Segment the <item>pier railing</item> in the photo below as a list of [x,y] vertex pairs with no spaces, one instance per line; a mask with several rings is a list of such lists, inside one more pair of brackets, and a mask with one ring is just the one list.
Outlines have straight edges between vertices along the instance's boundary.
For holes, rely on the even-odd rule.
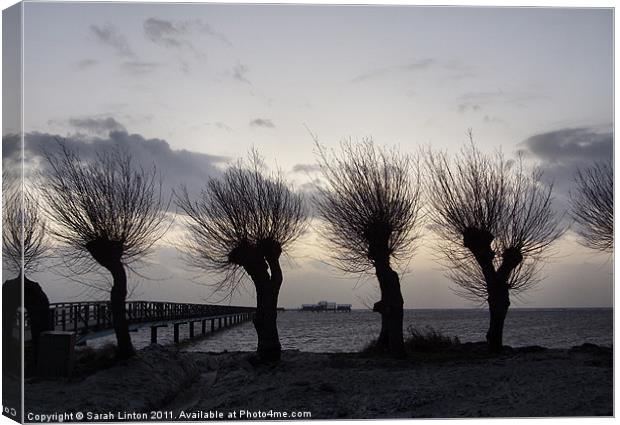
[[[194,336],[194,324],[202,322],[202,334],[206,333],[209,319],[211,332],[252,319],[255,308],[251,307],[149,301],[127,301],[126,306],[126,315],[130,328],[134,329],[145,326],[151,326],[152,341],[157,342],[157,328],[174,324],[174,341],[179,341],[179,326],[188,324],[190,328],[190,337]],[[50,321],[54,330],[75,332],[78,342],[104,335],[113,329],[113,322],[111,304],[108,300],[107,301],[73,302],[53,303],[49,305]],[[29,339],[30,320],[26,311],[25,315],[26,339]],[[16,322],[19,326],[19,315]]]
[[[156,322],[169,322],[189,319],[214,317],[254,312],[255,308],[250,307],[228,306],[217,305],[143,301],[128,301],[126,305],[126,314],[129,324]],[[55,330],[72,331],[81,334],[113,328],[111,303],[106,301],[98,302],[84,302],[54,303],[50,304],[50,312]]]

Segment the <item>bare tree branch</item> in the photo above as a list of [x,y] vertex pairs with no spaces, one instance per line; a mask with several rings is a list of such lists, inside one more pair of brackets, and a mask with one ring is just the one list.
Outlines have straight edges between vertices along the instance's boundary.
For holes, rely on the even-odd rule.
[[192,200],[186,188],[182,187],[176,194],[177,205],[186,213],[186,224],[188,231],[181,248],[188,263],[197,268],[218,273],[223,277],[215,286],[215,292],[222,291],[231,296],[245,276],[241,266],[233,260],[235,249],[248,245],[255,246],[267,241],[277,241],[284,252],[305,231],[307,214],[303,199],[288,186],[280,173],[268,174],[263,169],[261,158],[256,151],[252,151],[248,162],[240,161],[228,169],[221,177],[209,180],[197,200]]
[[563,234],[558,218],[552,208],[552,186],[543,184],[540,180],[541,174],[538,170],[527,171],[520,156],[517,160],[506,160],[501,153],[486,155],[479,151],[471,140],[453,160],[444,152],[426,152],[426,164],[430,174],[427,183],[432,228],[440,239],[438,249],[447,275],[458,287],[455,292],[471,300],[484,300],[488,297],[487,276],[472,252],[464,243],[465,234],[473,230],[486,234],[491,240],[493,270],[499,271],[508,254],[517,251],[522,258],[512,267],[507,275],[507,283],[513,294],[525,291],[539,282],[537,277],[551,244]]
[[400,153],[395,149],[377,148],[370,139],[364,139],[360,144],[353,144],[349,141],[343,142],[339,153],[327,150],[317,143],[319,163],[326,185],[317,187],[319,194],[315,199],[318,212],[322,219],[320,231],[329,246],[328,252],[335,267],[349,273],[363,273],[375,268],[372,251],[373,239],[387,238],[387,255],[398,263],[404,263],[410,259],[414,252],[420,215],[421,197],[417,161],[410,156]]
[[40,178],[42,184],[41,197],[46,201],[47,213],[54,226],[49,227],[49,233],[67,248],[66,260],[82,273],[92,272],[95,266],[87,245],[95,241],[111,241],[121,243],[123,264],[131,264],[148,254],[154,243],[164,235],[168,228],[165,224],[167,210],[170,200],[163,200],[161,185],[155,165],[149,170],[134,166],[131,155],[119,146],[98,155],[95,162],[83,162],[78,153],[69,149],[60,141],[61,153],[57,155],[46,154],[46,158],[49,163],[49,171]]
[[36,197],[32,195],[26,187],[17,186],[8,181],[8,176],[3,172],[3,217],[2,238],[3,254],[6,265],[12,272],[25,274],[36,272],[44,259],[48,258],[51,252],[51,242],[46,233],[46,224],[41,212],[39,204]]
[[578,226],[577,231],[583,245],[589,248],[605,252],[612,252],[614,244],[613,221],[613,166],[611,162],[597,163],[584,170],[578,170],[575,179],[577,191],[571,192],[571,214]]

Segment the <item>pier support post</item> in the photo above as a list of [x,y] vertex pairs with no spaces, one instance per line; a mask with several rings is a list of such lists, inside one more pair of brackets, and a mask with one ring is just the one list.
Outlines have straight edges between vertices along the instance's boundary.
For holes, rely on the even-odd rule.
[[203,336],[206,334],[206,319],[203,319],[202,321],[202,325],[201,332]]
[[166,327],[169,325],[165,324],[159,324],[151,326],[151,344],[157,344],[158,336],[158,328],[162,327]]
[[194,323],[192,320],[189,324],[189,337],[190,339],[194,338]]
[[173,339],[175,344],[179,342],[179,324],[177,323],[174,324]]
[[215,320],[213,319],[211,319],[211,332],[212,334],[215,330]]
[[220,316],[218,319],[218,330],[222,328],[222,319]]

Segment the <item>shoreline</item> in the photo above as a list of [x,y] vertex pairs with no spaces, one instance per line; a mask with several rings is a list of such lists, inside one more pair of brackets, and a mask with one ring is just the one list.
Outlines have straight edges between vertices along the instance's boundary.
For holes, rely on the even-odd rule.
[[[440,418],[477,417],[613,416],[613,348],[589,344],[563,349],[548,349],[537,346],[510,348],[500,355],[490,355],[482,343],[466,343],[441,352],[416,352],[401,360],[372,356],[361,353],[316,353],[284,350],[280,364],[254,366],[249,362],[252,352],[184,352],[175,347],[153,346],[139,351],[135,358],[69,378],[53,379],[30,378],[26,382],[26,412],[49,414],[57,412],[60,405],[66,412],[121,413],[148,413],[153,410],[172,412],[165,420],[197,420],[214,418],[196,416],[211,412],[302,412],[310,412],[310,418],[326,419],[397,418],[429,417]],[[279,417],[254,417],[254,419],[288,419]]]

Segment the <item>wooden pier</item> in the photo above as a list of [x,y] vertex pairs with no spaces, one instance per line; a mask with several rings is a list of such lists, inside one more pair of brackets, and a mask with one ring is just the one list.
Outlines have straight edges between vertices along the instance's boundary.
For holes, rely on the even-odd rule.
[[[173,339],[174,343],[180,343],[180,326],[185,325],[189,325],[189,339],[196,338],[196,325],[200,323],[200,336],[205,336],[208,334],[212,334],[223,329],[240,324],[249,320],[251,320],[253,313],[242,312],[225,315],[212,317],[184,320],[172,322],[173,328]],[[157,323],[149,325],[151,329],[151,344],[157,344],[158,334],[158,328],[163,327],[168,327],[168,323]],[[209,322],[209,327],[206,326]]]
[[[145,301],[128,301],[126,305],[126,314],[130,330],[135,330],[147,326],[151,328],[151,343],[157,343],[158,329],[164,327],[172,326],[174,343],[178,343],[180,339],[180,326],[189,326],[189,339],[196,337],[196,325],[200,325],[200,335],[206,335],[252,319],[255,308],[249,307]],[[76,343],[78,344],[113,333],[112,311],[110,302],[106,301],[87,302],[50,303],[50,316],[55,331],[70,331],[76,333]],[[28,330],[28,319],[26,314],[26,330]]]

